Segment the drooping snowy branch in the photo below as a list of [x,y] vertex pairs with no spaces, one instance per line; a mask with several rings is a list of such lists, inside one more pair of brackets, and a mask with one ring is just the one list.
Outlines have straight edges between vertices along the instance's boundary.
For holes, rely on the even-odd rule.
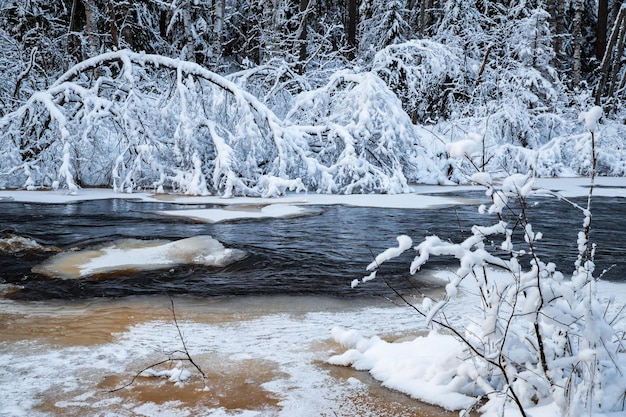
[[318,89],[300,94],[286,120],[298,126],[315,126],[316,130],[309,130],[308,138],[314,159],[311,164],[324,166],[316,180],[318,189],[324,192],[339,192],[354,193],[374,191],[388,193],[407,192],[409,182],[436,182],[441,180],[443,161],[433,155],[434,146],[431,139],[424,137],[402,109],[400,101],[378,77],[371,73],[356,73],[341,71],[333,75],[326,85]]
[[399,109],[397,98],[372,74],[339,74],[325,88],[300,95],[287,123],[280,119],[258,99],[232,82],[196,64],[160,56],[120,51],[106,53],[77,64],[63,75],[48,89],[33,95],[25,105],[2,119],[0,178],[3,186],[31,188],[65,186],[73,193],[80,186],[110,186],[119,191],[131,192],[138,189],[171,190],[188,194],[257,195],[277,195],[293,189],[341,193],[378,191],[395,193],[408,191],[407,183],[437,172],[424,150],[413,125]]

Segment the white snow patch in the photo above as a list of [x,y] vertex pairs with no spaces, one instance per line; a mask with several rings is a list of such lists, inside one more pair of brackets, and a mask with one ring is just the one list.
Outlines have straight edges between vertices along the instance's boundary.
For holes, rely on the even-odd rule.
[[579,121],[584,121],[586,129],[592,133],[596,133],[598,129],[598,123],[600,119],[603,115],[603,109],[599,106],[594,106],[586,112],[581,112],[579,115]]
[[[485,188],[478,186],[456,186],[416,185],[411,187],[412,192],[403,194],[355,194],[349,195],[288,193],[282,197],[270,198],[240,197],[226,198],[218,196],[190,196],[170,194],[157,194],[145,192],[118,193],[108,189],[79,189],[77,195],[72,195],[61,189],[54,191],[0,190],[0,202],[7,201],[55,204],[64,204],[81,201],[109,199],[127,199],[150,202],[165,202],[190,205],[209,204],[225,206],[236,205],[250,205],[265,206],[282,204],[298,206],[317,205],[344,205],[358,207],[370,207],[412,209],[429,208],[474,203],[474,201],[446,194],[470,191],[480,191]],[[570,178],[536,178],[533,185],[535,189],[544,189],[559,193],[565,197],[585,197],[588,193],[589,179],[584,177],[572,177]],[[594,196],[603,197],[626,197],[626,180],[622,177],[597,177],[595,181]],[[480,176],[475,178],[481,183],[488,178]]]
[[445,149],[451,157],[456,158],[462,158],[464,157],[469,158],[474,155],[481,154],[483,150],[482,147],[483,147],[482,138],[475,134],[471,134],[465,139],[460,140],[455,142],[448,143],[445,145]]
[[246,205],[232,205],[225,209],[221,208],[211,209],[192,209],[178,210],[158,211],[157,214],[170,216],[190,218],[203,222],[212,223],[245,219],[289,218],[290,217],[297,217],[306,215],[317,214],[317,211],[289,204],[272,204],[261,207]]
[[337,328],[333,332],[336,341],[349,348],[345,353],[331,357],[328,363],[345,366],[351,365],[360,370],[367,370],[386,387],[403,392],[413,397],[449,410],[465,409],[475,402],[473,398],[454,392],[454,381],[446,376],[461,363],[461,359],[449,360],[462,355],[462,347],[453,336],[431,332],[427,336],[415,338],[414,340],[395,343],[389,343],[375,336],[371,338],[360,337],[353,331],[343,331]]

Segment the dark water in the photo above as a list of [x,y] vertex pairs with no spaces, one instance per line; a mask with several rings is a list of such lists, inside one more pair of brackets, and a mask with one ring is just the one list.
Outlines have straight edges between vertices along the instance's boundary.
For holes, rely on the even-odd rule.
[[[358,208],[339,206],[319,207],[320,214],[306,217],[268,220],[242,220],[228,223],[204,224],[152,214],[158,210],[183,209],[189,207],[165,203],[150,203],[122,200],[103,200],[58,205],[0,202],[0,230],[31,238],[44,245],[83,249],[123,238],[156,239],[178,239],[198,235],[211,235],[226,246],[246,250],[251,256],[223,269],[198,266],[182,266],[169,270],[120,274],[106,278],[71,280],[50,279],[31,272],[31,268],[46,259],[50,254],[0,255],[0,282],[17,284],[23,288],[11,297],[23,299],[110,297],[141,294],[187,294],[205,296],[221,296],[283,294],[313,294],[345,297],[391,295],[391,291],[381,279],[351,289],[350,282],[365,275],[365,268],[375,255],[388,247],[397,245],[395,238],[398,234],[408,234],[416,243],[432,233],[456,242],[467,236],[472,224],[490,224],[491,217],[479,215],[474,205],[421,210]],[[545,260],[554,261],[564,273],[572,272],[575,255],[575,238],[582,221],[581,215],[566,204],[552,199],[537,200],[529,212],[535,231],[543,231],[544,239],[537,245]],[[618,198],[597,198],[593,204],[594,226],[592,238],[599,246],[596,259],[598,270],[617,264],[603,278],[609,280],[626,280],[626,267],[622,258],[626,250],[624,217],[626,213],[626,200]],[[419,289],[429,285],[421,278],[428,275],[428,270],[455,264],[451,259],[433,260],[425,270],[411,277],[407,270],[415,253],[411,251],[384,265],[383,276],[394,288],[403,291]],[[480,193],[470,196],[482,198]]]

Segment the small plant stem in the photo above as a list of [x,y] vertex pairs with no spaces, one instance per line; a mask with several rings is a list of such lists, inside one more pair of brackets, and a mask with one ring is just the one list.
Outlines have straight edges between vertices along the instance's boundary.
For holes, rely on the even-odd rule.
[[189,362],[195,367],[202,376],[204,385],[206,385],[206,375],[200,367],[193,359],[189,353],[186,344],[185,340],[182,334],[182,332],[178,323],[176,314],[174,304],[173,298],[168,294],[170,300],[172,313],[174,322],[180,339],[183,347],[184,352],[187,357]]
[[198,364],[194,361],[189,352],[183,335],[177,319],[174,302],[172,296],[168,294],[171,306],[171,308],[174,324],[177,330],[179,338],[183,347],[182,351],[178,350],[168,353],[171,355],[178,353],[184,355],[183,357],[177,358],[170,357],[167,359],[157,362],[145,367],[138,372],[136,372],[130,382],[117,388],[108,391],[111,393],[119,391],[133,384],[140,375],[147,370],[156,366],[171,362],[186,361],[193,365],[200,374],[201,374],[204,387],[206,388],[207,384],[206,385],[207,376]]

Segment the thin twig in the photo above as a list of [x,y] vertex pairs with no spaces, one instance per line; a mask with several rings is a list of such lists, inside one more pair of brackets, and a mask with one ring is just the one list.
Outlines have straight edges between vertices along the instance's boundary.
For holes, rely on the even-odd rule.
[[206,382],[207,376],[198,364],[193,359],[188,350],[185,339],[177,319],[173,297],[169,293],[168,295],[171,306],[171,310],[173,318],[174,324],[177,330],[179,338],[183,347],[183,350],[176,350],[168,354],[173,355],[177,353],[184,355],[183,357],[169,357],[169,358],[152,364],[145,367],[135,374],[133,377],[128,383],[108,391],[111,393],[119,391],[132,385],[142,373],[152,368],[166,363],[186,361],[195,367],[202,377],[203,384],[206,388]]

